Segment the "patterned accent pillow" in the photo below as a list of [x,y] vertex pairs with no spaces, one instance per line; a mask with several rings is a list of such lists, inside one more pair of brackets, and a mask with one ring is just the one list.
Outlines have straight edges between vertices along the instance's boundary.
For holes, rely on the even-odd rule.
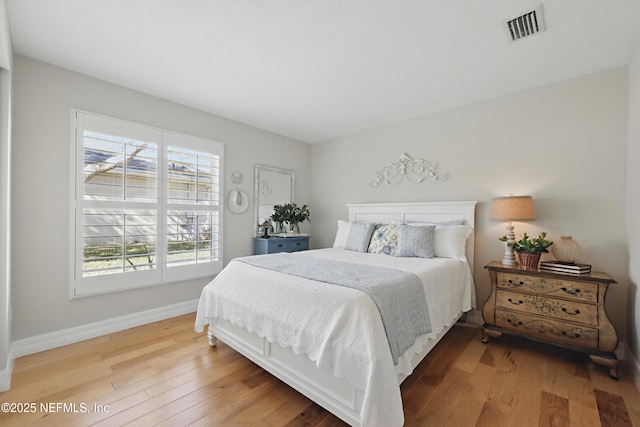
[[383,253],[391,256],[395,256],[397,250],[398,238],[398,224],[394,223],[389,224],[376,224],[368,249],[368,253]]

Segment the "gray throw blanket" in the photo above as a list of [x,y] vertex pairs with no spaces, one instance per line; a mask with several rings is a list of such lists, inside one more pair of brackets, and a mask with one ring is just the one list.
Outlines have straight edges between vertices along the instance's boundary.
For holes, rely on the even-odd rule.
[[419,277],[412,273],[386,268],[310,257],[298,254],[284,253],[271,254],[237,258],[236,260],[255,266],[313,280],[357,289],[369,295],[376,304],[381,316],[395,365],[397,365],[399,356],[415,343],[416,337],[431,332],[431,328],[423,285]]

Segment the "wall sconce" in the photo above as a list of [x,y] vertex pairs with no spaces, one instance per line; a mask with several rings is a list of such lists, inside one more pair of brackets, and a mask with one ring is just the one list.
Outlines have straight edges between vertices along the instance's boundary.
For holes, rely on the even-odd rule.
[[510,196],[506,197],[492,198],[490,220],[508,221],[506,227],[506,242],[504,242],[505,252],[502,262],[505,265],[517,265],[512,244],[516,241],[512,221],[530,221],[535,219],[533,203],[531,196]]

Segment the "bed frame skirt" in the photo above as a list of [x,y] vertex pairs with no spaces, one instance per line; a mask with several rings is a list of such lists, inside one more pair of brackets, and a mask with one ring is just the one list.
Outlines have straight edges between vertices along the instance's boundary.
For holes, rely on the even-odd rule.
[[[330,369],[317,367],[305,354],[296,354],[289,348],[283,347],[233,324],[220,319],[214,319],[209,322],[208,333],[209,345],[215,347],[219,339],[296,390],[352,426],[361,426],[360,419],[360,410],[364,395],[363,391],[353,387],[345,380],[334,376]],[[455,323],[455,320],[450,326],[442,330],[435,338],[428,341],[422,352],[414,355],[412,362],[413,370],[418,365]],[[406,374],[397,380],[399,384],[406,379]]]

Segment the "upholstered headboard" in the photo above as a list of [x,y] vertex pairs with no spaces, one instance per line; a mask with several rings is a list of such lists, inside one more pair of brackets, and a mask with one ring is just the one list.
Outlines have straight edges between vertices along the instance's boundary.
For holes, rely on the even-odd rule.
[[475,214],[476,201],[451,201],[447,202],[426,202],[404,203],[380,203],[358,204],[348,204],[349,216],[349,221],[359,221],[388,223],[394,220],[402,222],[429,222],[440,223],[458,220],[471,227],[473,231],[467,240],[466,257],[473,272],[474,264],[474,248]]

